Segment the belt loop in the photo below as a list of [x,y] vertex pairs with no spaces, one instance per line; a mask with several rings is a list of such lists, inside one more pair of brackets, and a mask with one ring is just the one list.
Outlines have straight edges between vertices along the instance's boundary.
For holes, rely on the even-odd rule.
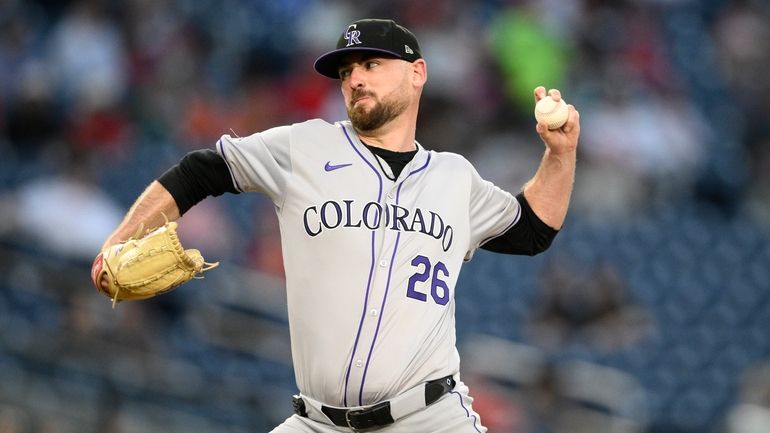
[[298,415],[304,417],[308,417],[306,409],[305,403],[301,396],[297,395],[292,395],[292,404],[294,412]]

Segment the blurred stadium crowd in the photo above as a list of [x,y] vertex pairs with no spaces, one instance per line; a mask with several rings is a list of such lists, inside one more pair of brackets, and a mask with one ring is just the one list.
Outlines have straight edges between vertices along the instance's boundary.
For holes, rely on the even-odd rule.
[[503,257],[481,252],[464,269],[457,292],[458,344],[464,358],[462,373],[476,397],[475,406],[492,433],[640,432],[661,433],[770,433],[770,145],[770,4],[759,0],[510,0],[335,1],[309,0],[5,0],[0,3],[0,433],[265,432],[291,413],[289,396],[295,392],[289,354],[279,239],[271,202],[249,193],[204,201],[181,219],[182,240],[224,265],[205,279],[148,302],[119,305],[116,310],[91,288],[87,273],[97,249],[144,187],[189,150],[212,146],[221,134],[247,135],[272,126],[318,117],[336,121],[345,115],[337,84],[315,74],[311,65],[351,20],[369,16],[394,18],[417,33],[429,68],[417,139],[428,148],[461,153],[475,163],[481,175],[514,192],[533,174],[543,150],[534,132],[531,93],[536,84],[558,89],[581,111],[582,133],[574,198],[568,221],[550,251],[534,258]]

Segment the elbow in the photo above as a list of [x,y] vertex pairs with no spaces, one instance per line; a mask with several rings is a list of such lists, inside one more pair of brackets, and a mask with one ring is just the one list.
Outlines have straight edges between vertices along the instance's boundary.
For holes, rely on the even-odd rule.
[[544,252],[549,249],[553,242],[558,231],[555,230],[550,233],[532,237],[529,250],[527,251],[526,255],[530,256],[534,256]]

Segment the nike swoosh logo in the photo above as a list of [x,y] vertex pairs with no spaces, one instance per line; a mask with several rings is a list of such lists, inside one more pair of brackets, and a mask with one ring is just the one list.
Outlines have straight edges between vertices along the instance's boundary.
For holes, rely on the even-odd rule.
[[329,172],[346,167],[352,165],[352,163],[349,163],[334,165],[331,164],[331,161],[328,161],[325,165],[324,167],[325,171]]

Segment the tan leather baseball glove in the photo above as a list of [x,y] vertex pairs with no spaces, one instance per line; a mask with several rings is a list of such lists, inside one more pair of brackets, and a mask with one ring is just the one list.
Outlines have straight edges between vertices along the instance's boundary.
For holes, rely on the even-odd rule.
[[[167,221],[164,225],[139,238],[140,229],[136,235],[128,240],[108,247],[97,256],[92,267],[91,277],[97,289],[113,300],[113,309],[118,301],[147,299],[167,292],[194,278],[202,278],[199,274],[218,266],[218,262],[214,263],[206,263],[197,249],[183,249],[176,232],[177,223]],[[105,290],[100,283],[104,274],[108,276],[109,288]]]

